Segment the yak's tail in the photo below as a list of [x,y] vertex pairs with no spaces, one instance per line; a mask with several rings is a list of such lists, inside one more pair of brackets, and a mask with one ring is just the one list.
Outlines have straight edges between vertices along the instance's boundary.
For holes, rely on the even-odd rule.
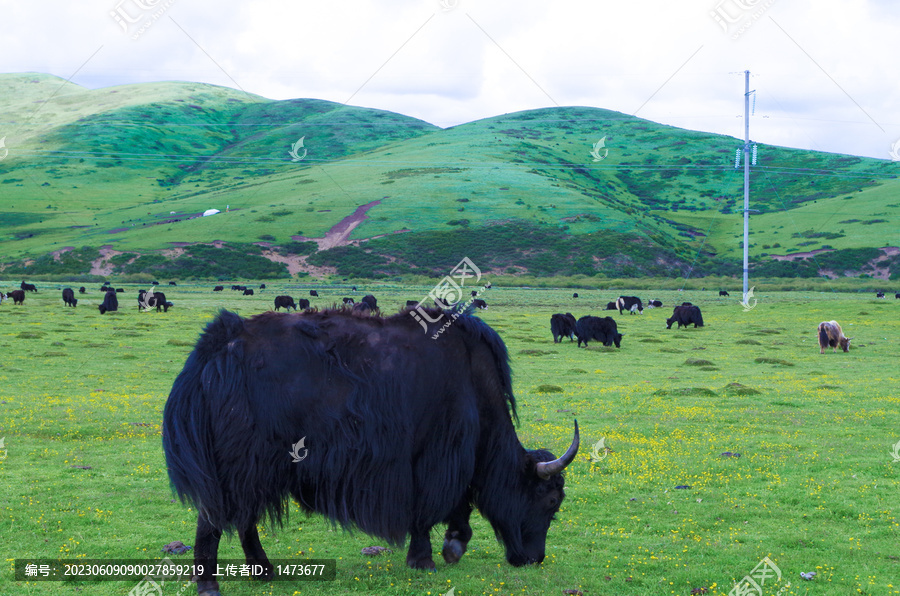
[[824,349],[830,345],[830,342],[826,327],[824,324],[820,324],[818,329],[818,333],[820,348]]
[[227,466],[227,460],[240,455],[243,445],[231,445],[237,453],[228,453],[228,439],[240,441],[239,425],[249,424],[249,414],[243,389],[242,342],[234,342],[243,329],[243,320],[236,314],[223,310],[206,328],[174,383],[164,409],[162,439],[171,485],[183,503],[192,504],[216,529],[225,530],[254,521],[260,512],[242,511],[241,503],[252,503],[253,499],[242,499],[241,495],[254,487],[238,486],[231,474],[220,474],[220,466]]

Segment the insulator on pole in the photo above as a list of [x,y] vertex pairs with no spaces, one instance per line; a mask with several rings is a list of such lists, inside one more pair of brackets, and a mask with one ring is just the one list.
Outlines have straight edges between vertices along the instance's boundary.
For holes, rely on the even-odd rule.
[[736,151],[735,158],[735,169],[738,169],[740,166],[741,155],[742,151],[741,149],[737,149]]
[[754,144],[752,148],[751,161],[751,165],[756,165],[757,163],[757,145]]

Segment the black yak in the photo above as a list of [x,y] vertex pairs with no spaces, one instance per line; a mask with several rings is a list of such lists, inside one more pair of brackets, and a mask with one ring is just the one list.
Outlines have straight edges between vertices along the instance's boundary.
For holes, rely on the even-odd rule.
[[570,313],[563,314],[558,313],[551,316],[551,331],[555,343],[559,343],[563,337],[569,337],[573,342],[576,328],[576,318]]
[[610,346],[614,344],[616,348],[620,348],[621,340],[623,335],[618,332],[615,320],[611,317],[583,316],[576,323],[575,333],[578,338],[578,347],[581,347],[582,341],[587,348],[589,340],[599,341],[605,346]]
[[9,292],[8,296],[12,298],[14,305],[19,304],[23,304],[25,297],[25,291],[20,289],[21,290],[14,290]]
[[118,311],[118,301],[115,290],[111,288],[108,288],[105,294],[102,304],[98,306],[101,315],[107,312]]
[[482,299],[477,299],[477,298],[472,301],[472,306],[473,306],[480,309],[485,310],[488,308],[487,302]]
[[725,290],[720,290],[719,292],[719,296],[722,297],[727,297],[731,295]]
[[83,286],[82,285],[79,289],[79,293],[81,294],[85,294],[86,292],[86,288]]
[[650,300],[648,303],[648,308],[658,308],[663,306],[662,302],[658,300]]
[[310,290],[308,294],[312,297],[317,297],[319,296],[317,290]]
[[215,292],[223,291],[224,290],[224,286],[220,285],[218,285],[214,287],[213,290]]
[[605,309],[603,310],[617,310],[616,303],[617,302],[608,302]]
[[297,311],[297,307],[292,297],[287,295],[282,295],[280,296],[276,296],[274,300],[274,305],[276,312],[280,308],[284,308],[289,311],[290,307]]
[[246,289],[246,287],[243,291],[243,295],[248,296],[253,296],[254,294],[254,290],[252,289]]
[[[180,498],[198,509],[194,562],[205,570],[196,578],[200,595],[219,596],[215,573],[219,540],[224,531],[237,530],[248,563],[263,565],[262,579],[271,579],[273,569],[260,542],[256,523],[262,519],[277,525],[286,513],[288,497],[293,497],[306,512],[319,512],[338,525],[357,528],[397,546],[411,536],[406,564],[413,569],[434,570],[430,532],[434,525],[447,523],[442,555],[449,564],[463,557],[472,534],[469,519],[474,507],[480,510],[506,548],[506,560],[516,567],[544,560],[547,531],[564,497],[563,470],[576,456],[579,445],[577,421],[571,445],[560,459],[545,449],[526,450],[517,438],[513,422],[517,418],[507,348],[495,331],[477,317],[460,313],[435,341],[440,321],[424,331],[406,310],[389,318],[354,316],[348,309],[293,313],[266,312],[247,319],[223,310],[206,328],[175,381],[164,409],[162,439],[170,482]],[[445,313],[429,308],[429,319],[439,320]]]
[[173,303],[168,302],[164,293],[160,292],[154,292],[151,294],[144,290],[140,290],[138,298],[139,310],[146,308],[147,309],[156,308],[158,313],[162,308],[165,313],[172,304]]
[[22,281],[20,285],[21,290],[26,291],[38,292],[37,291],[36,286],[32,284],[29,284],[23,281]]
[[818,326],[818,336],[820,348],[820,354],[824,354],[827,347],[832,347],[835,353],[838,346],[842,348],[843,352],[849,352],[851,339],[844,336],[841,327],[835,320],[830,321],[823,321]]
[[298,298],[297,303],[297,308],[300,309],[306,309],[310,308],[310,302],[308,299],[302,298]]
[[70,288],[66,288],[62,290],[62,298],[65,305],[75,307],[77,306],[77,299],[73,296],[75,296],[74,291]]
[[666,328],[670,330],[672,323],[677,323],[678,328],[694,324],[695,328],[704,326],[702,315],[699,307],[691,305],[683,305],[674,307],[673,313],[672,317],[666,320]]
[[371,310],[377,309],[377,299],[372,295],[370,294],[365,296],[361,300],[361,302],[368,304]]

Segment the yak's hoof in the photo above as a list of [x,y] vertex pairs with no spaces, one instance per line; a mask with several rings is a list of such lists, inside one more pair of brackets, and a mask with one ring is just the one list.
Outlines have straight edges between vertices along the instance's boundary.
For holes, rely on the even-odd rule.
[[425,558],[419,559],[407,559],[407,564],[410,568],[418,570],[429,571],[436,572],[436,567],[434,561],[429,557]]
[[445,539],[442,550],[442,554],[445,561],[449,564],[457,563],[467,550],[466,544],[459,540],[454,538],[455,539]]

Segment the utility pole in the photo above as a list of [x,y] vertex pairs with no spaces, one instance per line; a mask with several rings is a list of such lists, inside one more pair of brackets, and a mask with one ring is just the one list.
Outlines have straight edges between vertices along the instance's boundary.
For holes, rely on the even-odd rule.
[[746,304],[748,289],[748,276],[749,270],[748,266],[749,248],[749,210],[750,168],[750,159],[749,117],[750,95],[749,82],[750,70],[744,71],[745,77],[745,105],[744,122],[745,134],[743,151],[744,165],[744,206],[743,210],[744,220],[743,261],[743,300]]

